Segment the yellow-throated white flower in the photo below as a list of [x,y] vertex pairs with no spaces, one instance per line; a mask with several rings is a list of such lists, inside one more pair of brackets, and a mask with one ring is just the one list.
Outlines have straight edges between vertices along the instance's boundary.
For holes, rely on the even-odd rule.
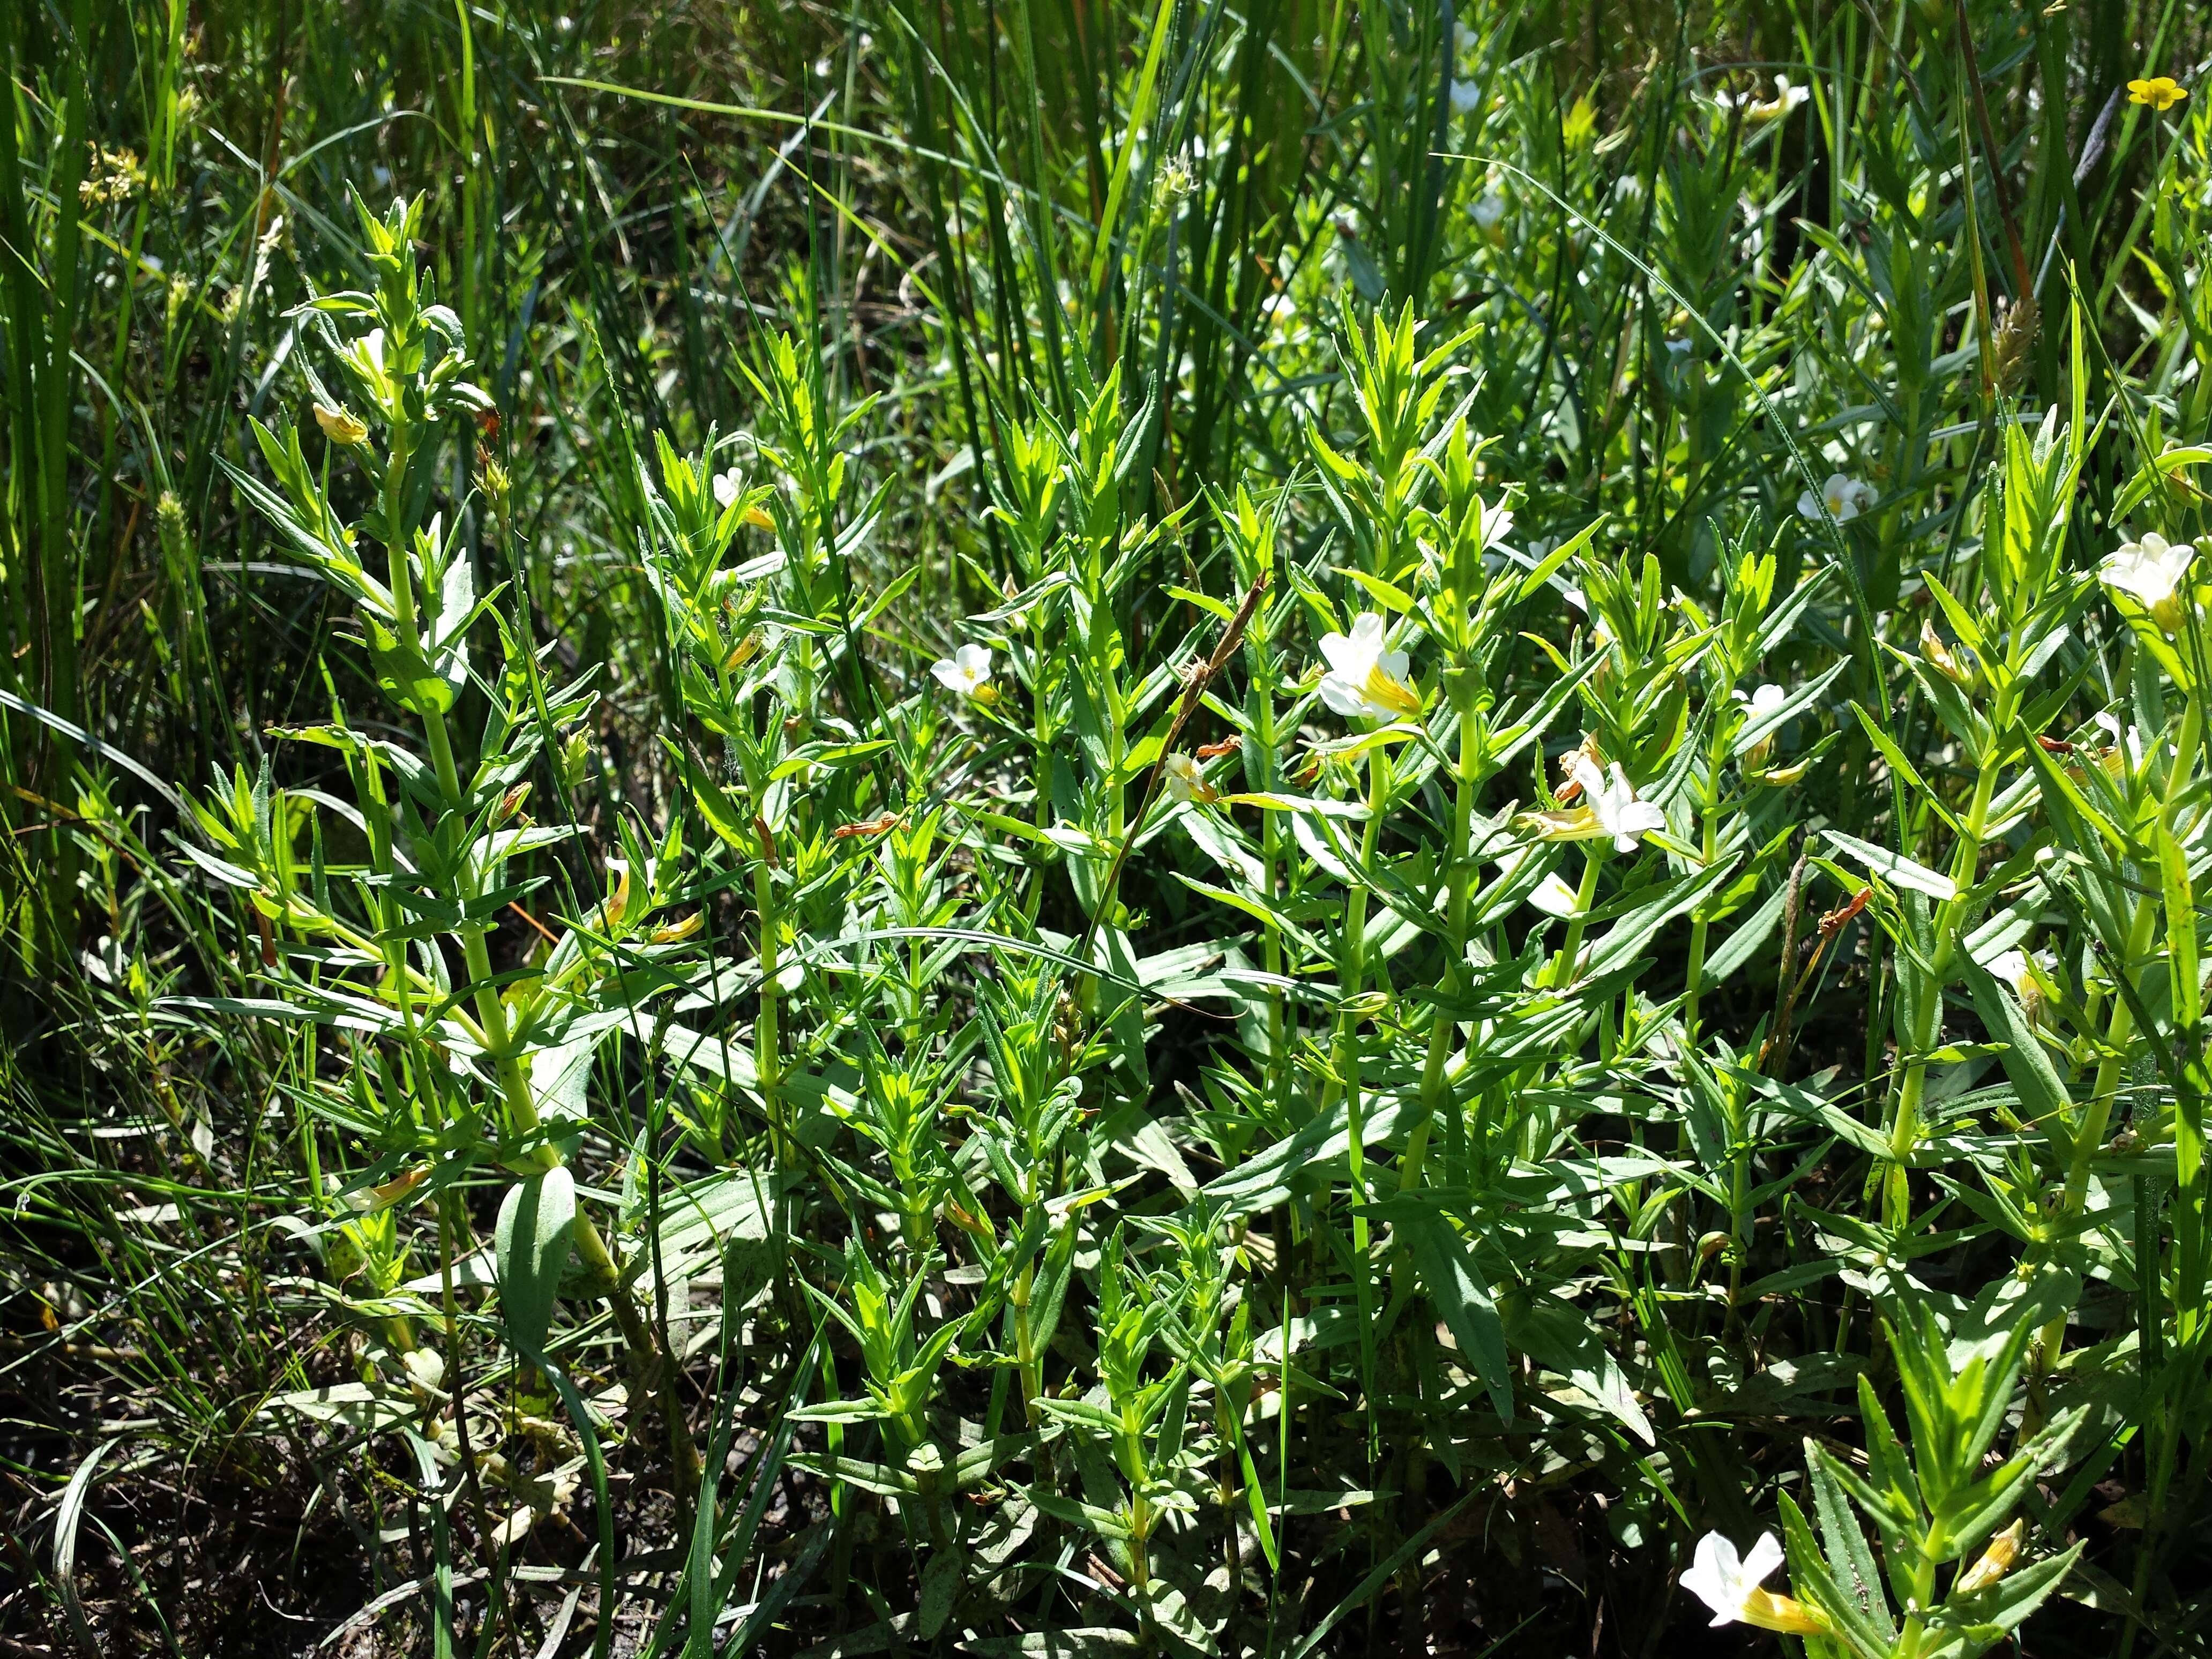
[[1751,718],[1757,719],[1769,715],[1787,700],[1788,694],[1784,688],[1773,684],[1762,684],[1747,696],[1739,690],[1737,695],[1748,703]]
[[[726,510],[744,494],[744,480],[736,467],[713,477],[711,483],[712,493],[718,506]],[[744,523],[755,529],[773,530],[774,520],[758,505],[749,507],[744,515]]]
[[[601,920],[607,927],[617,927],[630,916],[633,895],[633,870],[628,858],[611,855],[605,861],[606,869],[614,878],[614,890],[602,903]],[[644,896],[649,904],[657,873],[658,860],[647,859],[639,872]]]
[[1809,489],[1800,494],[1796,510],[1806,519],[1819,521],[1825,513],[1839,524],[1849,522],[1873,507],[1878,495],[1872,486],[1839,471],[1832,474],[1817,495]]
[[2120,720],[2109,712],[2100,712],[2093,718],[2093,723],[2110,738],[2110,744],[2100,759],[2106,771],[2116,777],[2142,769],[2146,756],[2146,746],[2140,728],[2131,724],[2123,729]]
[[1206,782],[1197,762],[1189,755],[1176,752],[1167,755],[1163,763],[1166,791],[1172,800],[1184,802],[1210,803],[1218,799],[1218,792]]
[[1386,649],[1386,625],[1379,613],[1364,613],[1355,619],[1349,636],[1330,632],[1319,641],[1319,651],[1329,668],[1319,688],[1325,705],[1341,716],[1389,720],[1419,713],[1420,701],[1407,684],[1411,666],[1406,652]]
[[1771,100],[1754,100],[1749,104],[1747,112],[1751,120],[1760,122],[1771,121],[1787,116],[1810,100],[1810,87],[1793,85],[1786,75],[1778,74],[1776,77],[1776,94]]
[[1692,1565],[1681,1575],[1680,1586],[1700,1598],[1713,1613],[1712,1627],[1741,1622],[1775,1631],[1802,1634],[1821,1632],[1825,1626],[1811,1610],[1792,1598],[1765,1590],[1761,1582],[1783,1564],[1785,1554],[1771,1533],[1762,1533],[1747,1554],[1741,1556],[1733,1543],[1717,1532],[1710,1532],[1698,1543]]
[[1464,113],[1474,110],[1480,101],[1480,89],[1475,82],[1455,80],[1450,83],[1449,98],[1453,109],[1458,112]]
[[1562,794],[1579,796],[1583,803],[1559,810],[1534,811],[1521,815],[1516,824],[1544,841],[1586,841],[1608,839],[1623,854],[1636,852],[1643,836],[1664,827],[1665,817],[1657,806],[1639,799],[1619,763],[1612,764],[1609,777],[1585,748],[1569,754],[1562,763],[1569,781]]
[[1478,229],[1486,232],[1492,230],[1502,221],[1509,204],[1504,194],[1494,187],[1487,190],[1470,205],[1469,215]]
[[2099,577],[2107,587],[2136,599],[2167,633],[2177,631],[2181,621],[2180,587],[2196,551],[2192,544],[2170,544],[2157,532],[2145,532],[2138,541],[2126,542],[2100,562]]
[[992,654],[987,647],[976,643],[963,644],[951,657],[938,660],[931,671],[939,683],[956,694],[972,698],[987,690],[992,672]]
[[1570,777],[1580,786],[1602,836],[1612,838],[1618,851],[1625,854],[1637,851],[1642,836],[1665,825],[1664,815],[1658,807],[1638,799],[1619,762],[1611,765],[1609,780],[1589,755],[1577,749],[1565,762]]

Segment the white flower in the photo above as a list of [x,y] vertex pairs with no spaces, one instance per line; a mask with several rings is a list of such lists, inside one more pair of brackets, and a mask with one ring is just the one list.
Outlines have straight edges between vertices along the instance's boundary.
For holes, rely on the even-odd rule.
[[960,696],[975,697],[987,687],[992,671],[991,651],[981,645],[970,643],[961,646],[951,657],[937,661],[931,670],[939,683]]
[[2180,613],[2175,598],[2196,551],[2192,544],[2169,544],[2157,532],[2145,532],[2138,541],[2125,543],[2102,561],[2098,574],[2106,586],[2137,599],[2169,633],[2180,624]]
[[1838,471],[1832,474],[1817,496],[1811,490],[1802,492],[1796,507],[1800,515],[1817,522],[1822,516],[1823,510],[1838,524],[1849,522],[1872,507],[1878,495],[1872,486]]
[[1784,1563],[1784,1550],[1771,1533],[1762,1533],[1747,1557],[1741,1557],[1731,1541],[1717,1532],[1708,1532],[1697,1546],[1692,1566],[1681,1575],[1680,1585],[1703,1601],[1714,1613],[1713,1627],[1740,1621],[1751,1595],[1761,1591],[1762,1581]]
[[1449,88],[1449,99],[1455,112],[1464,113],[1472,111],[1479,105],[1480,95],[1479,87],[1474,82],[1453,80]]
[[[1759,719],[1770,714],[1786,701],[1788,694],[1783,688],[1772,684],[1762,684],[1747,698],[1750,718]],[[1739,690],[1736,695],[1741,698],[1745,695]]]
[[1747,112],[1752,119],[1765,122],[1787,116],[1806,103],[1811,95],[1809,87],[1793,86],[1786,75],[1778,74],[1776,77],[1776,95],[1772,100],[1751,103]]
[[1698,1540],[1692,1565],[1680,1575],[1681,1586],[1701,1599],[1713,1612],[1712,1627],[1742,1622],[1772,1630],[1806,1633],[1822,1631],[1824,1623],[1792,1598],[1765,1590],[1761,1583],[1784,1562],[1784,1552],[1771,1533],[1763,1533],[1746,1556],[1740,1557],[1732,1541],[1715,1531]]
[[1665,826],[1664,814],[1656,805],[1639,800],[1619,762],[1612,763],[1609,781],[1589,755],[1579,749],[1567,757],[1564,764],[1570,778],[1579,786],[1602,835],[1612,839],[1617,851],[1626,854],[1638,850],[1642,836]]
[[2011,987],[2032,1024],[2040,1024],[2045,1009],[2045,975],[2055,968],[2055,961],[2045,952],[2038,952],[2033,957],[2017,948],[2004,951],[1984,964],[1990,975]]
[[1493,187],[1486,190],[1469,208],[1470,216],[1479,229],[1487,232],[1498,225],[1506,212],[1508,204],[1504,193]]
[[2101,712],[2094,717],[2094,723],[2111,738],[2110,752],[2104,757],[2108,769],[2119,765],[2130,771],[2141,770],[2147,750],[2139,727],[2130,724],[2124,731],[2118,719],[2108,712]]
[[1457,51],[1462,53],[1471,51],[1477,45],[1480,37],[1475,30],[1463,21],[1455,24],[1455,45]]
[[1575,889],[1554,872],[1547,875],[1528,896],[1528,902],[1547,915],[1561,918],[1571,918],[1578,909],[1578,896]]
[[1350,636],[1330,632],[1319,641],[1319,649],[1330,671],[1320,684],[1322,700],[1332,711],[1348,718],[1364,717],[1386,720],[1418,713],[1420,701],[1407,684],[1411,666],[1406,652],[1386,649],[1385,620],[1377,613],[1364,613],[1355,619]]
[[726,509],[737,499],[742,490],[742,480],[738,471],[733,468],[714,477],[712,483],[712,492],[718,505]]
[[[1746,705],[1746,724],[1760,721],[1777,710],[1787,701],[1788,692],[1773,684],[1763,684],[1747,696],[1740,688],[1735,691],[1735,696]],[[1745,754],[1745,759],[1749,768],[1755,771],[1765,766],[1772,751],[1775,733],[1770,730],[1753,742]]]
[[1210,803],[1218,799],[1218,792],[1206,782],[1196,761],[1190,755],[1176,752],[1169,754],[1163,763],[1166,790],[1170,799],[1181,802]]

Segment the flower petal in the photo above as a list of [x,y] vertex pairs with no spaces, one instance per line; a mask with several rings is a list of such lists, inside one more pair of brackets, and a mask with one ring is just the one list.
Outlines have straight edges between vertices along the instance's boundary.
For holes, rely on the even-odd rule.
[[1717,1532],[1709,1532],[1698,1543],[1692,1565],[1683,1571],[1679,1581],[1682,1589],[1698,1598],[1716,1614],[1711,1626],[1717,1627],[1737,1621],[1741,1601],[1735,1592],[1740,1563],[1733,1543]]
[[1565,757],[1562,765],[1569,779],[1579,786],[1586,800],[1594,806],[1605,791],[1605,776],[1586,751],[1577,749]]
[[1556,873],[1550,873],[1528,896],[1528,903],[1547,915],[1561,918],[1571,918],[1577,910],[1577,895],[1575,890]]
[[1759,1584],[1784,1563],[1784,1554],[1782,1546],[1771,1533],[1763,1532],[1742,1559],[1741,1571],[1747,1589]]
[[1322,636],[1316,648],[1333,675],[1355,683],[1364,679],[1372,665],[1372,655],[1364,652],[1356,641],[1341,634],[1332,632]]
[[1356,688],[1341,678],[1333,675],[1321,681],[1320,692],[1324,704],[1333,712],[1345,718],[1360,718],[1370,713],[1370,704]]

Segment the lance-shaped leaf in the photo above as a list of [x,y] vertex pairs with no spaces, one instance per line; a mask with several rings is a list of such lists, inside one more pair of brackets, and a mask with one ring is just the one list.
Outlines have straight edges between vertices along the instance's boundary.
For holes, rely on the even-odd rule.
[[512,1187],[501,1205],[495,1228],[495,1256],[503,1317],[510,1340],[519,1352],[534,1359],[542,1351],[550,1327],[562,1275],[569,1255],[576,1219],[576,1202],[573,1179],[566,1167],[557,1164]]
[[1484,1383],[1501,1419],[1510,1425],[1513,1419],[1510,1362],[1504,1325],[1488,1287],[1475,1273],[1471,1249],[1443,1215],[1431,1207],[1409,1203],[1391,1207],[1389,1214],[1398,1238],[1407,1245],[1417,1272],[1462,1353]]

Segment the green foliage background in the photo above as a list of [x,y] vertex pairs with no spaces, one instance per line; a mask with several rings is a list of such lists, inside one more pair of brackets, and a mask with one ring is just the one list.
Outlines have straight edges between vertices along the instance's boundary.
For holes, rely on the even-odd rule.
[[[2203,1651],[2212,1440],[2197,908],[2207,852],[2201,592],[2099,582],[2115,550],[2201,536],[2212,439],[2212,100],[2197,88],[2212,25],[2179,0],[1630,6],[1094,0],[815,6],[34,0],[0,13],[0,297],[6,484],[0,531],[0,985],[8,1632],[102,1651],[712,1652],[1661,1653],[1741,1639],[1833,1655]],[[1703,1535],[1786,1547],[1790,1633],[1716,1632],[1680,1580]],[[1391,633],[1382,681],[1322,678],[1364,612]],[[1614,821],[1633,789],[1649,833],[1593,839],[1592,795]],[[963,645],[992,653],[979,696],[951,671]]]

